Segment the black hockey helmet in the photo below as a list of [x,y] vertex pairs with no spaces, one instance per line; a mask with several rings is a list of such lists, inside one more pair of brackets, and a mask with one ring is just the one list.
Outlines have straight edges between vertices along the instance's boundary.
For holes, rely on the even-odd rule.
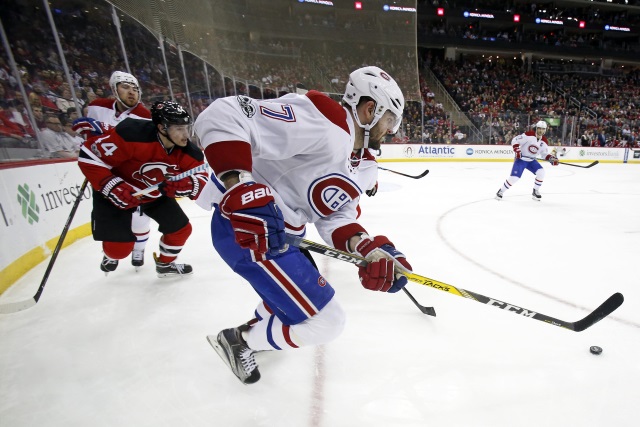
[[151,113],[153,124],[161,124],[167,127],[170,125],[191,125],[192,121],[191,117],[187,111],[179,103],[171,101],[156,101],[151,108]]

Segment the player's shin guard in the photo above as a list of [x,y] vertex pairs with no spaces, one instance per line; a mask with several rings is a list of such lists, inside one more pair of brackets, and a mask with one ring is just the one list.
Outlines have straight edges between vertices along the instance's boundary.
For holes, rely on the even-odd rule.
[[192,231],[192,226],[188,222],[186,226],[175,232],[163,235],[160,240],[159,249],[160,247],[160,253],[157,261],[163,263],[169,263],[175,260],[178,255],[179,254]]
[[105,255],[112,259],[116,259],[117,260],[126,258],[133,250],[134,242],[106,242],[106,241],[102,244]]
[[510,176],[510,177],[506,179],[501,188],[500,191],[502,193],[506,192],[509,189],[516,183],[518,182],[520,178],[516,176]]
[[536,191],[539,191],[541,186],[543,183],[546,172],[544,168],[539,168],[541,169],[538,169],[535,176],[534,185],[533,189]]
[[280,350],[312,345],[320,345],[331,341],[338,337],[343,331],[346,317],[342,308],[334,298],[317,314],[298,324],[292,325],[285,325],[272,313],[268,306],[260,305],[256,311],[260,320],[251,327],[247,333],[247,342],[249,347],[254,350]]

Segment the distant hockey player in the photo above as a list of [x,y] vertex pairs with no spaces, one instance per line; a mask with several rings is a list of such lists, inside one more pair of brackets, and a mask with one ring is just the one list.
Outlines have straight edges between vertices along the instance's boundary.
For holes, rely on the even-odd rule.
[[[108,274],[117,268],[119,260],[125,258],[132,252],[136,238],[131,229],[131,219],[137,208],[156,221],[162,234],[159,247],[159,256],[154,255],[158,277],[192,274],[192,267],[187,264],[176,264],[174,261],[191,233],[192,228],[189,220],[176,201],[176,197],[196,198],[207,181],[206,172],[197,173],[177,181],[166,181],[166,177],[176,175],[204,164],[204,156],[201,150],[190,141],[192,120],[186,110],[176,102],[162,101],[154,104],[151,110],[152,121],[131,119],[126,120],[100,136],[89,138],[82,146],[78,160],[80,168],[93,187],[92,233],[95,240],[103,242],[104,256],[100,266],[101,270]],[[138,199],[132,193],[160,183],[160,189]]]
[[406,285],[408,279],[401,272],[411,271],[411,265],[386,236],[372,236],[356,221],[359,197],[375,185],[376,174],[359,179],[360,165],[367,148],[378,149],[385,135],[396,132],[400,126],[404,105],[404,97],[396,82],[380,68],[371,66],[358,69],[351,74],[341,105],[315,90],[302,94],[289,94],[277,99],[262,101],[243,96],[221,98],[212,103],[196,120],[195,127],[212,170],[216,191],[208,195],[215,208],[212,220],[212,238],[215,249],[233,270],[248,281],[262,300],[255,311],[255,319],[239,327],[224,329],[216,336],[208,336],[209,341],[240,381],[246,384],[255,383],[261,377],[254,356],[255,351],[289,349],[330,342],[342,333],[346,315],[334,296],[334,289],[297,247],[287,246],[285,232],[302,237],[307,223],[313,223],[324,240],[333,247],[363,256],[370,262],[366,267],[359,267],[360,282],[366,289],[385,292],[397,292]]
[[[141,90],[137,79],[131,74],[120,71],[114,71],[111,76],[109,83],[115,99],[109,98],[97,98],[88,105],[87,117],[81,117],[73,121],[73,130],[86,136],[96,136],[117,125],[127,118],[143,119],[150,120],[151,116],[150,112],[141,102]],[[136,236],[136,241],[132,254],[131,263],[138,270],[144,263],[144,250],[150,234],[150,218],[139,210],[132,217],[131,229]]]
[[534,129],[519,135],[512,139],[511,144],[515,154],[515,158],[510,176],[505,181],[503,185],[496,194],[496,199],[501,201],[504,193],[516,183],[521,177],[524,170],[526,169],[535,174],[535,179],[532,194],[532,199],[536,201],[541,201],[541,195],[539,191],[545,176],[545,170],[535,158],[539,156],[550,162],[554,166],[558,166],[558,159],[552,154],[550,154],[547,140],[544,135],[547,128],[547,123],[543,121],[538,121],[535,126]]

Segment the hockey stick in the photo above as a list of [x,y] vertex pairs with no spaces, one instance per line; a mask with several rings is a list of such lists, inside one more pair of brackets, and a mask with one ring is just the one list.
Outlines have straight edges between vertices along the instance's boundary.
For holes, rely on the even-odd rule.
[[[587,165],[581,165],[570,163],[559,161],[558,162],[559,164],[576,167],[583,168],[590,168],[600,163],[599,162],[598,160],[597,160]],[[543,160],[549,162],[549,160],[544,159],[540,159],[533,157],[523,156],[521,156],[529,159],[538,160]]]
[[[171,176],[166,179],[168,181],[177,181],[187,177],[195,174],[199,172],[208,170],[208,164],[204,163],[203,165],[200,165],[191,169],[174,176]],[[163,183],[159,183],[138,191],[132,195],[135,197],[138,197],[146,195],[158,189],[158,187]]]
[[420,304],[418,302],[413,296],[406,288],[406,287],[401,288],[419,310],[423,313],[431,316],[436,317],[436,313],[434,307],[427,307]]
[[585,166],[586,165],[581,165],[563,162],[559,161],[559,164],[565,165],[582,168],[590,168],[594,166],[600,162],[597,160],[589,164]]
[[[556,326],[561,327],[577,332],[585,330],[615,311],[623,302],[625,297],[620,293],[615,293],[597,308],[582,319],[574,322],[565,321],[505,302],[441,282],[406,271],[405,276],[411,281],[462,297],[495,307]],[[291,235],[287,235],[287,242],[295,246],[301,247],[320,254],[358,265],[363,265],[364,258]]]
[[[403,290],[420,311],[425,314],[430,315],[436,317],[435,308],[431,307],[422,306],[409,292],[406,288],[403,287]],[[301,252],[312,264],[317,270],[318,267],[310,253],[308,249],[298,246]]]
[[419,175],[410,175],[392,170],[381,166],[378,166],[378,170],[379,169],[387,171],[403,176],[410,178],[417,179],[419,179],[425,176],[429,173],[428,169]]
[[80,189],[68,218],[65,224],[56,246],[53,252],[43,278],[37,291],[33,297],[26,300],[0,305],[0,314],[6,314],[15,313],[24,310],[33,306],[38,302],[42,294],[48,279],[50,273],[53,267],[70,226],[88,183],[87,179],[85,179]]

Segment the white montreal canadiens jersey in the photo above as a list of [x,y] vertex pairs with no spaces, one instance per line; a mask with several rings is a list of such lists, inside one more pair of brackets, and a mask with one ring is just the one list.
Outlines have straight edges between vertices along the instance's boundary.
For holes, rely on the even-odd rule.
[[511,145],[519,144],[522,155],[522,160],[531,161],[537,157],[544,158],[549,152],[547,140],[544,136],[539,140],[537,138],[534,131],[528,131],[513,138],[511,142]]
[[110,127],[114,127],[127,118],[147,120],[151,119],[150,112],[143,105],[139,103],[135,106],[117,115],[116,114],[115,99],[100,98],[91,102],[88,108],[87,113],[88,116],[109,126]]
[[[304,94],[290,94],[274,100],[257,100],[244,96],[229,97],[216,100],[197,118],[194,127],[204,148],[221,141],[243,141],[250,142],[253,162],[252,174],[256,181],[267,185],[275,191],[274,196],[276,203],[282,210],[288,233],[302,234],[306,223],[314,223],[325,241],[331,243],[331,233],[338,227],[356,222],[358,199],[367,188],[360,185],[368,186],[377,179],[368,173],[366,178],[358,176],[359,170],[349,166],[349,159],[353,148],[354,122],[345,109],[322,95]],[[200,206],[207,208],[221,200],[224,189],[218,180],[213,178],[198,200]]]

